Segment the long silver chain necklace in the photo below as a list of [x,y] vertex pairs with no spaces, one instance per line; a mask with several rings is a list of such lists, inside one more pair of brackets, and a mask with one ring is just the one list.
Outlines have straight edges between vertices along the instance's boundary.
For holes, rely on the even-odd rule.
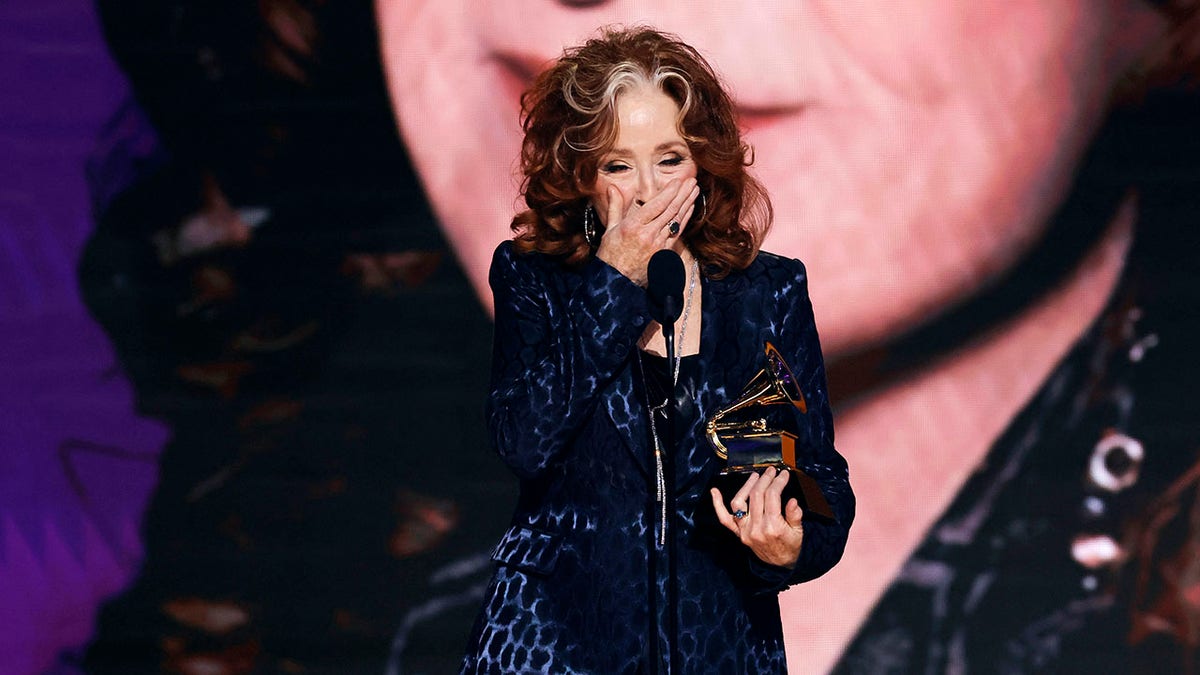
[[[660,530],[659,545],[663,547],[666,543],[667,523],[667,511],[666,488],[663,458],[663,447],[660,441],[655,420],[656,415],[663,412],[674,396],[674,390],[678,383],[682,358],[681,354],[686,337],[687,328],[692,306],[696,282],[699,276],[698,262],[693,257],[692,272],[688,287],[688,291],[674,355],[672,375],[672,389],[662,403],[652,407],[647,399],[651,432],[654,448],[656,471],[656,500],[660,507]],[[645,393],[649,396],[648,382],[645,373],[645,369],[639,348],[638,361]]]

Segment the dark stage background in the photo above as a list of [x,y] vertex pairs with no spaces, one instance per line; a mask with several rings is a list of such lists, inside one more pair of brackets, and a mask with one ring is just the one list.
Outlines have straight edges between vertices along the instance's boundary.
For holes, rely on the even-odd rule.
[[[690,38],[691,9],[675,28],[671,14],[608,3],[528,2],[522,12],[469,3],[371,3],[9,0],[0,4],[0,347],[6,380],[0,387],[0,673],[437,673],[454,671],[491,568],[490,553],[516,498],[515,482],[488,449],[483,418],[491,345],[490,305],[483,282],[487,254],[503,237],[515,202],[516,92],[544,58],[605,22],[649,20]],[[745,104],[751,140],[766,158],[762,173],[780,211],[770,248],[808,261],[840,419],[850,430],[873,409],[871,397],[993,337],[1078,268],[1130,193],[1140,209],[1112,291],[1066,342],[1053,373],[1041,373],[990,435],[961,492],[937,493],[919,482],[884,493],[859,482],[861,512],[843,567],[813,586],[848,596],[865,587],[857,613],[830,614],[827,633],[808,618],[830,598],[801,588],[783,597],[793,671],[841,670],[874,673],[923,649],[931,669],[990,669],[999,653],[1035,671],[1045,654],[1066,655],[1067,671],[1100,661],[1189,665],[1200,638],[1197,469],[1200,410],[1192,395],[1199,286],[1196,263],[1200,105],[1175,76],[1125,97],[1081,140],[1053,139],[1053,161],[1066,167],[1028,191],[1050,205],[1032,217],[1049,223],[1008,271],[965,268],[955,282],[980,288],[885,336],[842,339],[878,305],[904,304],[903,275],[851,302],[821,284],[870,251],[792,236],[805,228],[836,233],[840,220],[810,224],[790,208],[844,175],[799,176],[823,148],[786,151],[771,126],[780,109]],[[459,45],[477,36],[473,23],[492,27],[527,15],[545,20],[541,53],[492,62]],[[946,511],[889,566],[862,563],[889,534],[890,515],[928,498]],[[724,43],[697,28],[695,41],[750,99],[739,69],[767,46]],[[898,449],[905,429],[933,425],[943,409],[919,403],[890,414]],[[842,436],[852,475],[892,451],[852,433]],[[1070,652],[1087,617],[1117,607],[1096,632],[1105,649]],[[1004,609],[1004,592],[1028,596],[1030,587],[1046,590],[1047,605],[1025,615]],[[904,165],[908,159],[850,149],[847,165]],[[847,188],[863,202],[894,177],[884,172]],[[1063,90],[1030,86],[1034,101],[1053,107]],[[456,81],[463,68],[496,75],[495,82]],[[940,141],[904,126],[920,149]],[[901,248],[922,251],[928,241],[910,233]]]
[[[486,450],[481,413],[491,340],[490,322],[440,234],[402,149],[387,102],[369,5],[326,13],[325,38],[341,45],[316,71],[319,84],[293,84],[256,65],[258,10],[252,3],[20,3],[3,7],[5,65],[3,239],[5,388],[2,520],[0,671],[18,673],[86,667],[89,672],[131,672],[128,655],[179,672],[383,672],[392,652],[405,672],[440,671],[456,660],[487,574],[488,555],[515,497],[511,480]],[[85,666],[85,646],[98,641]]]

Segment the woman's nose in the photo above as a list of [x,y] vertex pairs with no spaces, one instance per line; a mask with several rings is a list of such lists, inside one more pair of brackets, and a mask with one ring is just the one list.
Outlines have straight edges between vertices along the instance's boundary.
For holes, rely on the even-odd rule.
[[651,172],[642,172],[637,183],[637,191],[635,195],[636,199],[643,203],[655,195],[661,188],[657,179],[653,176]]

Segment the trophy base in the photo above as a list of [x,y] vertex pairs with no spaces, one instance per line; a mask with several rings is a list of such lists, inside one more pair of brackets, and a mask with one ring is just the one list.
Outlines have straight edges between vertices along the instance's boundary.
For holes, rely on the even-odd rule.
[[713,485],[721,492],[727,506],[732,498],[743,486],[751,473],[761,473],[770,465],[780,471],[787,470],[792,473],[781,495],[781,507],[785,505],[789,499],[795,498],[804,512],[804,519],[815,517],[829,521],[833,521],[833,513],[815,480],[803,472],[799,470],[780,463],[725,469],[714,478]]
[[728,466],[714,479],[714,484],[725,498],[727,504],[748,479],[751,473],[761,473],[768,467],[791,471],[791,476],[782,494],[781,505],[786,505],[789,498],[796,498],[807,519],[812,516],[833,520],[833,513],[815,480],[795,466],[795,436],[785,431],[772,432],[753,432],[726,436],[721,439],[726,447]]

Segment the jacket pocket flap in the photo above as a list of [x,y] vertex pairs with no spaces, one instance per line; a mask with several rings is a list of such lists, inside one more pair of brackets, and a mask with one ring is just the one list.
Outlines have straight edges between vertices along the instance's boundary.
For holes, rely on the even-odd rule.
[[491,556],[495,562],[527,572],[546,575],[553,571],[560,549],[561,535],[555,535],[519,526],[512,526],[504,535]]

